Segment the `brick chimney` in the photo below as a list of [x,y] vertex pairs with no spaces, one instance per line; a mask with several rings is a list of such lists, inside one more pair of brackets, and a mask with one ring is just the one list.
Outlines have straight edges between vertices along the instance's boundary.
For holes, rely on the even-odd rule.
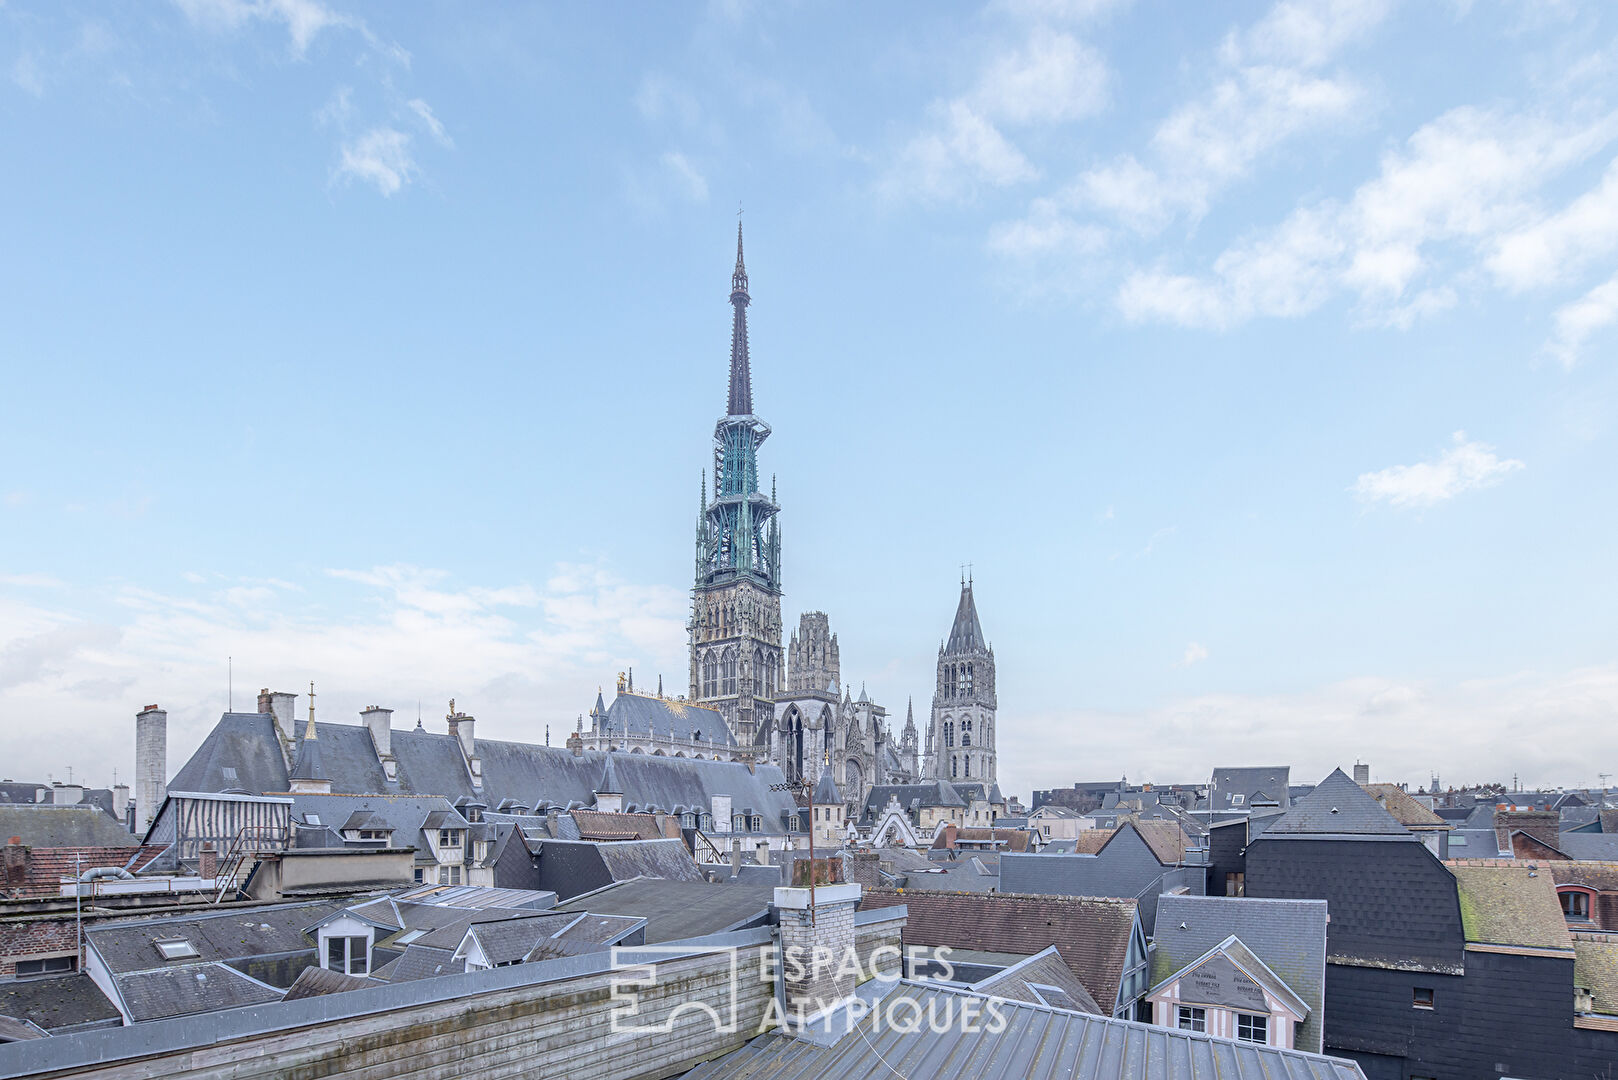
[[576,730],[566,741],[566,748],[576,757],[582,757],[584,750],[584,745],[580,731]]
[[144,833],[154,819],[166,795],[166,712],[153,703],[136,715],[136,833]]
[[6,889],[18,889],[26,884],[30,857],[29,848],[23,844],[20,837],[12,836],[3,849],[3,861],[0,861],[0,876]]
[[781,972],[781,1011],[788,1031],[795,1031],[814,1018],[848,1001],[854,995],[857,968],[849,961],[856,948],[854,914],[862,891],[858,884],[822,885],[815,889],[788,887],[774,889],[774,906],[778,917]]
[[475,718],[458,711],[452,711],[447,717],[449,734],[456,737],[473,782],[474,788],[481,789],[482,784],[481,761],[476,751],[474,734]]
[[218,854],[212,842],[203,845],[199,854],[199,876],[206,881],[216,878],[218,870]]
[[258,695],[258,713],[272,716],[275,730],[282,747],[283,756],[288,768],[292,766],[297,736],[295,710],[296,694],[284,692],[271,692],[262,688]]

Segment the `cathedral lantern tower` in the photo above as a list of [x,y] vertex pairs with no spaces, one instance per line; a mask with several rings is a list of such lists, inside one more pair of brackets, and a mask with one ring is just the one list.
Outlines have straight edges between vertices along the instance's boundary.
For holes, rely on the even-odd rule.
[[719,711],[739,744],[751,746],[773,717],[773,700],[780,691],[782,664],[780,598],[780,538],[773,487],[769,497],[759,491],[757,453],[771,429],[753,413],[747,315],[750,302],[740,223],[730,299],[733,311],[727,410],[714,429],[713,500],[704,481],[696,540],[696,569],[690,625],[690,699]]
[[975,604],[972,580],[968,577],[962,580],[960,600],[948,639],[940,646],[935,690],[924,755],[924,770],[928,778],[984,782],[988,786],[997,781],[995,659],[983,634]]

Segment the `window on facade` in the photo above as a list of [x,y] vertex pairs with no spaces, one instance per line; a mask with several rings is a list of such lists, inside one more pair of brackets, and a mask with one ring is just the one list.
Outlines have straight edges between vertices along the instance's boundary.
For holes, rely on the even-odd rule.
[[973,665],[967,663],[965,671],[965,676],[964,685],[965,691],[969,696],[973,691]]
[[695,815],[690,813],[683,813],[681,816],[681,822],[682,828],[691,829],[696,828],[697,820]]
[[702,660],[702,693],[705,698],[710,698],[718,695],[718,672],[719,668],[717,659],[710,653]]
[[16,964],[16,977],[23,978],[33,976],[63,974],[77,970],[77,957],[71,956],[23,960],[18,960]]
[[963,778],[970,778],[970,756],[965,756],[963,759]]
[[944,739],[946,748],[953,748],[955,745],[955,726],[952,720],[944,722]]
[[951,778],[958,778],[958,762],[956,757],[952,755],[950,759]]
[[1240,1013],[1237,1016],[1237,1038],[1242,1041],[1264,1044],[1268,1042],[1268,1017],[1263,1015]]
[[745,830],[745,818],[741,815],[733,815],[732,828],[734,832],[741,832]]
[[1225,897],[1244,897],[1244,872],[1227,872],[1225,876]]
[[1433,988],[1415,987],[1413,991],[1413,1008],[1432,1010],[1435,1006],[1435,997]]
[[414,867],[413,876],[415,883],[420,884],[424,883],[424,867]]
[[460,885],[462,882],[462,867],[459,865],[452,865],[446,868],[447,874],[447,883],[453,885]]
[[700,817],[700,828],[704,831],[709,832],[713,832],[713,819],[711,814],[704,812]]
[[1206,1010],[1200,1007],[1186,1006],[1178,1006],[1177,1026],[1179,1029],[1197,1032],[1206,1032]]
[[439,835],[439,845],[442,847],[459,847],[462,842],[462,831],[450,829],[448,830],[440,830]]
[[720,695],[734,695],[737,691],[737,661],[735,651],[727,650],[722,658],[720,666],[721,684]]
[[1568,919],[1589,919],[1589,894],[1581,891],[1569,890],[1560,893],[1560,899],[1564,916]]
[[345,937],[333,936],[326,939],[326,967],[331,970],[351,975],[361,976],[368,975],[368,963],[367,940],[364,936]]
[[751,831],[756,832],[762,832],[762,820],[761,816],[756,815],[751,818]]

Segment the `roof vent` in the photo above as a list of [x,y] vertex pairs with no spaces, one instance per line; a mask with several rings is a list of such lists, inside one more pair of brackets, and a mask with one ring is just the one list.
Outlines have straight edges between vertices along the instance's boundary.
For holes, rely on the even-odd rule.
[[1330,811],[1331,814],[1335,814],[1339,813],[1339,809],[1336,807],[1332,807]]

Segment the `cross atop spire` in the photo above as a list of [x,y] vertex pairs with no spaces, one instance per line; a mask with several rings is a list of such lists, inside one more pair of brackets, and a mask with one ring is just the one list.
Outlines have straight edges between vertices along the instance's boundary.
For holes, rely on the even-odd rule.
[[738,221],[737,259],[733,273],[730,300],[733,306],[733,332],[731,348],[729,394],[727,414],[733,416],[744,416],[753,414],[746,314],[750,300],[747,275],[744,262],[742,224]]

